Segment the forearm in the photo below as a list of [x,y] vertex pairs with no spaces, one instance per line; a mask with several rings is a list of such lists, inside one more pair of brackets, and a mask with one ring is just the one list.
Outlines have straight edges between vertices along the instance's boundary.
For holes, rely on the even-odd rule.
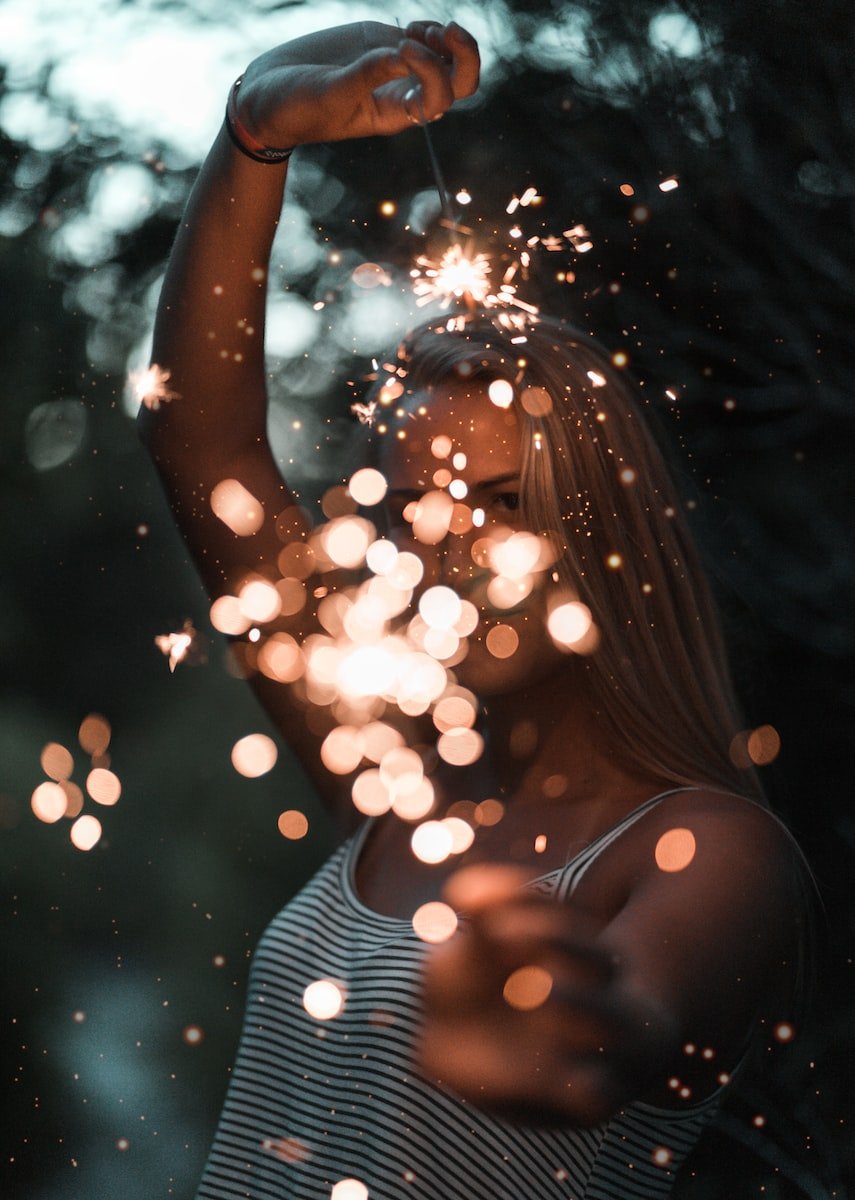
[[170,457],[184,453],[198,454],[200,447],[224,447],[224,442],[237,449],[265,436],[265,395],[263,341],[269,257],[281,209],[287,165],[259,164],[239,153],[223,128],[217,137],[194,186],[174,244],[160,298],[154,332],[152,360],[170,373],[169,388],[177,398],[154,412],[142,406],[139,430],[161,467],[168,470]]

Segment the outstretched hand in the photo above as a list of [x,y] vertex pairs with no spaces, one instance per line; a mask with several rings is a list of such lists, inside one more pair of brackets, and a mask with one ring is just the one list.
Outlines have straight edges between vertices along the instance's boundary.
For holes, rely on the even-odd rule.
[[466,868],[452,877],[445,889],[446,900],[468,918],[451,940],[433,949],[428,956],[424,980],[425,1021],[419,1060],[423,1072],[470,1101],[511,1119],[543,1123],[592,1125],[607,1118],[635,1093],[647,1060],[658,1058],[674,1034],[659,1006],[627,991],[620,965],[604,946],[592,921],[567,906],[520,890],[525,877],[512,867],[483,865]]
[[438,119],[458,100],[472,94],[478,88],[479,60],[476,40],[456,23],[414,22],[405,29],[368,21],[333,28],[286,43],[254,59],[244,74],[239,96],[240,119],[263,144],[278,147],[397,133],[416,123]]

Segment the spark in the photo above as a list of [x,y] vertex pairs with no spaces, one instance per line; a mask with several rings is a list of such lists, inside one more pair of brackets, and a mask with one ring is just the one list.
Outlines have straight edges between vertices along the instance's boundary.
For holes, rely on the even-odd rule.
[[415,273],[413,288],[420,306],[435,301],[440,302],[442,308],[448,308],[454,299],[463,299],[467,304],[491,306],[490,285],[491,264],[490,257],[481,251],[470,256],[460,243],[455,243],[445,251],[438,261],[421,255],[416,261],[421,270]]
[[370,428],[374,425],[375,417],[375,411],[377,407],[377,401],[373,400],[366,404],[356,402],[350,406],[351,412],[356,415],[360,423],[366,425]]
[[154,640],[155,644],[168,659],[170,672],[174,672],[177,665],[185,660],[197,635],[191,619],[186,619],[181,631],[156,636]]
[[142,368],[129,372],[128,381],[134,395],[138,402],[151,410],[158,411],[162,402],[167,402],[180,397],[178,393],[170,390],[167,386],[172,373],[153,362],[148,368]]

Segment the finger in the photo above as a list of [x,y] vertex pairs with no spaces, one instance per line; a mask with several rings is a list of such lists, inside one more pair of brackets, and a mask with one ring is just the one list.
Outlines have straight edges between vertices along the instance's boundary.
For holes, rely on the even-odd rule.
[[401,43],[400,52],[401,58],[407,63],[416,80],[421,112],[425,120],[432,120],[444,114],[454,102],[455,97],[450,78],[450,68],[441,58],[416,40],[406,40]]
[[444,26],[435,21],[415,21],[406,28],[406,37],[424,42],[431,50],[450,64],[450,76],[453,92],[456,99],[471,95],[477,89],[480,71],[480,58],[477,43],[470,33],[453,21]]
[[451,22],[447,28],[446,41],[451,43],[452,55],[451,82],[455,97],[459,99],[471,95],[477,90],[480,74],[480,56],[476,40],[470,33],[455,22]]

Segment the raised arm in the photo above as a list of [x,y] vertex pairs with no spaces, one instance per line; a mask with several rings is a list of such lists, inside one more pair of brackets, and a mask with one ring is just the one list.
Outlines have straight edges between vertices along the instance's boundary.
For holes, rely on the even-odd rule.
[[[288,165],[254,161],[235,145],[223,125],[193,188],[171,255],[157,313],[151,361],[169,373],[171,400],[142,406],[138,426],[163,481],[174,515],[212,599],[235,590],[251,572],[274,578],[284,533],[291,542],[308,535],[307,519],[295,505],[271,453],[266,430],[267,405],[263,343],[269,257],[283,198]],[[404,29],[363,21],[297,39],[261,56],[249,65],[236,96],[238,120],[256,141],[272,148],[396,133],[410,127],[416,114],[435,119],[478,85],[478,58],[474,40],[458,26],[419,22]],[[332,784],[318,757],[321,735],[310,731],[288,687],[258,675],[254,681],[258,695],[327,798]],[[252,514],[238,533],[212,511],[211,496],[223,481],[237,481],[253,499],[246,504]],[[311,632],[316,618],[308,609],[281,625],[298,636]]]

